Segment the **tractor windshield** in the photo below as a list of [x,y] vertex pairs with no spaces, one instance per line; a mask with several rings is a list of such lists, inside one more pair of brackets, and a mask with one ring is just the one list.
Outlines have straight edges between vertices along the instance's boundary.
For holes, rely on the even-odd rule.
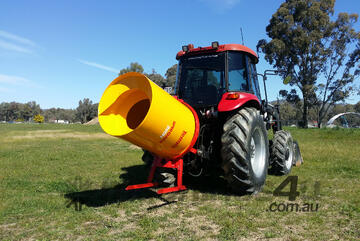
[[180,60],[180,69],[179,82],[177,88],[177,95],[189,104],[196,107],[209,106],[217,105],[224,91],[225,69],[225,54],[222,53],[217,54],[191,57]]

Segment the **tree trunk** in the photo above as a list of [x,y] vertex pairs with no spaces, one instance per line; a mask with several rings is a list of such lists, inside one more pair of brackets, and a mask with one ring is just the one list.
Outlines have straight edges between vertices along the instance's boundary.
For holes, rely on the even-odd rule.
[[308,128],[308,104],[306,98],[304,98],[303,103],[304,101],[303,108],[303,122],[302,124],[303,128]]

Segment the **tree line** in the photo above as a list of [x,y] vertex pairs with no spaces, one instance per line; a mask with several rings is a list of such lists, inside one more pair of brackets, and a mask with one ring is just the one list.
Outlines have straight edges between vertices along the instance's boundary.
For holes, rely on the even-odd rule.
[[[33,118],[38,115],[42,116],[45,122],[55,122],[59,120],[63,120],[72,123],[80,122],[85,123],[97,117],[98,103],[93,103],[93,101],[88,98],[78,101],[78,107],[75,109],[53,108],[47,109],[41,109],[40,105],[33,101],[25,103],[11,102],[6,102],[0,103],[0,121],[5,122],[22,122],[37,121],[39,117]],[[165,77],[157,73],[153,68],[152,73],[145,73],[142,65],[136,62],[133,62],[127,67],[120,70],[119,75],[129,72],[137,72],[142,73],[161,87],[173,87],[176,79],[177,63],[166,70]]]
[[[284,125],[296,125],[301,127],[303,123],[302,116],[303,102],[299,101],[295,103],[288,102],[285,98],[281,100],[272,102],[272,104],[278,104],[280,108],[281,117]],[[324,117],[321,123],[318,123],[318,111],[315,106],[310,108],[308,114],[309,122],[313,122],[311,124],[318,127],[325,126],[328,120],[332,117],[338,114],[348,112],[355,112],[360,113],[360,101],[355,104],[347,104],[343,103],[337,104],[332,105],[327,113]],[[360,117],[350,115],[345,117],[352,126],[360,126]]]
[[[80,122],[85,123],[97,116],[98,103],[94,103],[88,98],[78,101],[78,107],[75,109],[53,108],[47,109],[41,109],[39,104],[34,101],[26,102],[28,103],[6,102],[0,103],[0,121],[32,121],[36,115],[42,115],[45,122],[54,122],[57,120],[64,120],[73,123]],[[282,90],[279,92],[281,99],[277,102],[273,102],[273,104],[279,104],[281,113],[281,117],[285,124],[292,124],[303,125],[303,111],[304,100],[299,97],[293,90],[289,92]],[[173,87],[176,79],[177,68],[177,64],[170,67],[166,72],[165,77],[159,74],[154,70],[150,73],[145,73],[141,64],[136,62],[119,71],[119,75],[129,72],[137,72],[145,74],[150,79],[156,83],[161,87]],[[327,111],[319,124],[325,124],[328,119],[337,114],[345,112],[360,112],[360,101],[355,105],[339,103],[327,103],[326,107]],[[318,105],[313,105],[309,107],[307,115],[309,120],[318,121],[319,113]],[[360,122],[356,118],[351,122],[355,123]],[[355,118],[350,116],[349,118]]]
[[34,101],[31,101],[24,104],[15,102],[9,102],[11,103],[4,102],[0,104],[0,121],[27,121],[32,118],[36,115],[41,113],[42,111],[39,105]]
[[72,123],[79,122],[84,123],[88,121],[97,116],[97,110],[98,104],[93,102],[87,98],[79,101],[79,106],[75,109],[54,108],[46,109],[41,109],[40,105],[33,101],[25,103],[11,102],[4,102],[0,103],[0,121],[5,122],[28,122],[37,121],[39,117],[35,118],[35,116],[39,115],[43,117],[43,121],[48,122],[55,122],[59,120],[67,121]]
[[[6,102],[0,103],[0,121],[10,122],[15,121],[23,122],[32,121],[36,115],[40,115],[44,117],[44,122],[54,122],[57,120],[63,120],[71,122],[69,123],[74,123],[78,122],[85,123],[91,120],[97,116],[98,103],[93,103],[89,98],[85,98],[79,101],[78,107],[75,109],[53,108],[47,109],[41,109],[40,105],[33,101],[25,103],[11,102],[10,103]],[[302,118],[302,100],[293,103],[284,98],[280,100],[271,103],[280,105],[281,119],[288,125],[294,124],[298,125]],[[336,104],[330,107],[328,112],[321,124],[325,124],[334,115],[346,112],[356,112],[360,113],[360,101],[355,104]],[[317,110],[313,107],[309,109],[309,120],[316,121],[317,119]],[[350,116],[346,118],[352,123],[360,127],[360,118]]]

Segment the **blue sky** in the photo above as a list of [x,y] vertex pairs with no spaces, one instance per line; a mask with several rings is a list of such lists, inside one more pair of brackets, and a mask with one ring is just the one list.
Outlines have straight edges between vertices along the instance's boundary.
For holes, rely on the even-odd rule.
[[[30,1],[2,0],[0,4],[0,101],[12,101],[25,102],[34,100],[40,104],[42,108],[58,107],[67,108],[76,108],[79,100],[87,97],[97,103],[106,87],[116,76],[119,70],[128,66],[130,62],[140,62],[147,73],[154,69],[159,73],[164,75],[167,69],[176,63],[175,55],[184,44],[192,43],[196,46],[208,46],[215,39],[221,43],[241,43],[240,26],[243,30],[245,44],[254,50],[259,39],[266,38],[265,28],[273,14],[283,1],[277,0],[260,0],[256,1],[244,0],[185,0],[181,1],[169,0],[98,1],[90,0],[66,1],[46,1],[34,0]],[[338,0],[335,7],[335,13],[342,12],[360,13],[360,0]],[[275,100],[279,90],[284,87],[279,78],[271,77],[267,82],[269,99]],[[260,55],[259,72],[271,68]],[[354,103],[360,99],[354,96],[347,102]],[[359,22],[355,28],[360,29]]]

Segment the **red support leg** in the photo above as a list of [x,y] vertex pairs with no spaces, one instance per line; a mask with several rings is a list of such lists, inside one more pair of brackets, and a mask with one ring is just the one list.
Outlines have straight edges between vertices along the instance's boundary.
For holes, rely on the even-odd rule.
[[183,159],[179,160],[177,171],[177,183],[179,187],[182,186],[182,182],[183,166],[183,160],[181,160]]
[[160,163],[161,161],[162,160],[155,156],[154,161],[151,167],[151,168],[147,181],[147,183],[141,184],[131,185],[127,186],[125,190],[129,190],[145,188],[154,187],[158,185],[156,182],[153,182],[154,175],[157,167]]
[[148,178],[148,180],[146,181],[151,182],[152,182],[157,166],[161,163],[161,159],[159,157],[155,157],[154,160],[153,164],[152,164],[151,168]]
[[175,161],[174,162],[175,167],[177,170],[177,186],[168,188],[164,188],[157,191],[158,194],[162,194],[166,193],[179,191],[184,190],[186,190],[186,187],[183,185],[182,184],[183,164],[183,159],[179,159]]
[[148,178],[148,182],[143,184],[131,185],[126,187],[126,190],[138,189],[143,188],[154,187],[158,185],[156,182],[153,182],[154,175],[157,167],[174,168],[178,169],[177,170],[177,185],[176,187],[164,188],[157,191],[158,194],[160,194],[179,191],[184,190],[186,190],[186,186],[182,185],[183,163],[183,159],[173,160],[167,160],[163,163],[162,164],[162,159],[158,157],[155,157],[154,161],[151,168]]

